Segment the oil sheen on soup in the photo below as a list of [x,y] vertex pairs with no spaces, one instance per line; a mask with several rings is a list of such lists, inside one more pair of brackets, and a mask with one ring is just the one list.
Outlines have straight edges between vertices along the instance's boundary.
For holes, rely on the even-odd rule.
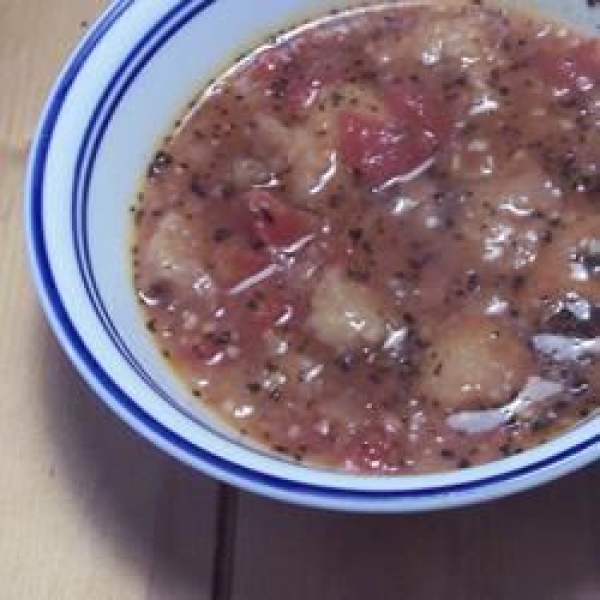
[[156,343],[196,398],[250,441],[295,461],[354,472],[382,474],[417,473],[463,468],[519,453],[553,437],[589,417],[598,408],[600,340],[600,42],[530,16],[476,4],[456,7],[387,5],[333,15],[282,36],[247,56],[205,91],[155,155],[135,211],[134,280],[148,328]]

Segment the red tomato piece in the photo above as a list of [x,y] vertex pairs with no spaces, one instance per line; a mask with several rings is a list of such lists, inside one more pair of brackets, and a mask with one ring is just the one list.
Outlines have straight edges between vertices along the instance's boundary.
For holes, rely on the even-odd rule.
[[260,240],[270,248],[281,249],[291,248],[305,238],[311,234],[310,224],[307,216],[297,209],[286,205],[268,191],[262,190],[254,190],[247,193],[245,197],[250,211],[253,216],[253,222],[255,231]]
[[408,80],[391,84],[385,90],[384,96],[391,113],[403,123],[413,123],[422,129],[422,133],[430,138],[431,145],[442,144],[450,134],[451,122],[448,112],[448,108],[443,104],[434,91],[424,84]]
[[271,262],[268,253],[263,249],[255,249],[246,247],[236,240],[221,244],[217,253],[214,259],[214,270],[217,281],[220,285],[226,288],[231,289],[254,277],[267,270]]
[[588,77],[594,81],[598,81],[600,78],[600,40],[596,39],[590,39],[580,44],[575,53],[575,61],[582,75]]
[[583,87],[596,84],[600,79],[600,40],[588,40],[567,52],[558,54],[552,49],[544,49],[539,52],[534,59],[534,65],[540,73],[543,79],[561,95],[572,93]]
[[408,174],[424,164],[435,153],[435,144],[426,136],[421,128],[413,125],[393,122],[388,123],[370,116],[353,112],[342,112],[338,121],[340,150],[346,164],[360,173],[373,185],[380,185],[393,178]]
[[429,87],[423,84],[407,81],[388,85],[384,92],[384,99],[389,110],[391,117],[389,121],[383,121],[372,116],[355,112],[345,112],[341,114],[338,122],[342,155],[349,166],[363,174],[370,183],[381,184],[392,178],[406,175],[424,165],[448,139],[451,129],[451,121],[447,110]]

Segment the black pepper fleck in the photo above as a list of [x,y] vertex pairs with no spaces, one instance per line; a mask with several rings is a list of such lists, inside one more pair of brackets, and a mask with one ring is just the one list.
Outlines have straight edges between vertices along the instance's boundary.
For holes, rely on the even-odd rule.
[[160,175],[168,169],[173,163],[173,157],[166,152],[161,150],[162,151],[157,152],[152,161],[149,167],[148,172],[148,178],[155,178]]

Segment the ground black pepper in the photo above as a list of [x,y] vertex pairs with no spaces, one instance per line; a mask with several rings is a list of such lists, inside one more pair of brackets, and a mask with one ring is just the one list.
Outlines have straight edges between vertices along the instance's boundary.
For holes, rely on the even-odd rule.
[[149,178],[154,178],[159,176],[165,172],[173,164],[173,160],[172,156],[168,152],[162,151],[157,152],[148,170],[147,174]]

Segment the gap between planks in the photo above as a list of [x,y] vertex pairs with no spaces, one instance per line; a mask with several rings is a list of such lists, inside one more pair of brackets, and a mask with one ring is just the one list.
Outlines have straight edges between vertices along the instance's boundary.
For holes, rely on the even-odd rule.
[[216,521],[215,526],[215,548],[213,570],[212,593],[212,600],[232,600],[235,560],[235,548],[237,536],[237,523],[238,491],[222,483],[219,487]]

